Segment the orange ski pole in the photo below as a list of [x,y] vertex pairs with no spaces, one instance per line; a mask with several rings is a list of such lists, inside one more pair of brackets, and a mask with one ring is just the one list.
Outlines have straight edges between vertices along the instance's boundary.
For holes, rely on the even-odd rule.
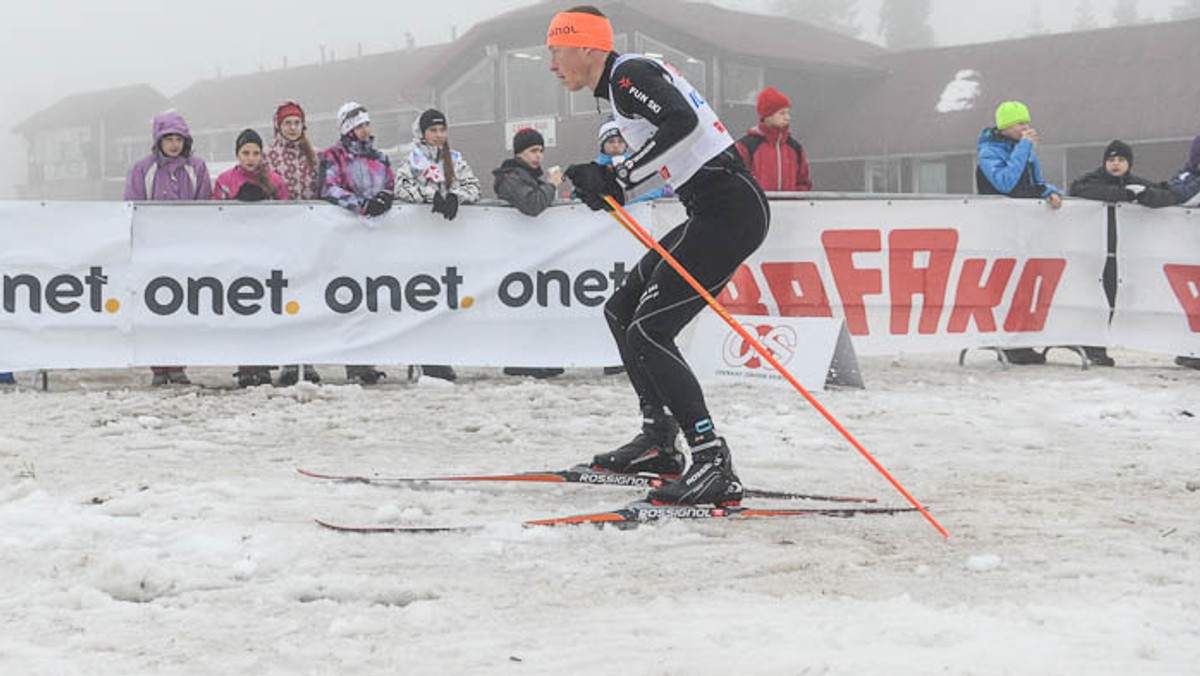
[[945,539],[950,535],[933,516],[912,496],[819,401],[804,388],[786,368],[719,303],[716,299],[611,196],[603,195],[604,200],[613,209],[608,213],[645,246],[655,251],[684,279],[693,287],[714,311],[720,316],[764,359],[769,363],[878,471],[931,523]]

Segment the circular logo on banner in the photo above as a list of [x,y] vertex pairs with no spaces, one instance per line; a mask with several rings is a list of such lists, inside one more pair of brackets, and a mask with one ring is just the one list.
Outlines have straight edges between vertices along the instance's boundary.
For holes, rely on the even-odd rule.
[[[752,325],[744,324],[743,328],[757,338],[764,348],[781,364],[786,366],[794,356],[798,343],[796,332],[791,326]],[[752,346],[736,331],[730,331],[723,345],[723,357],[726,364],[732,367],[739,367],[754,370],[769,366]]]

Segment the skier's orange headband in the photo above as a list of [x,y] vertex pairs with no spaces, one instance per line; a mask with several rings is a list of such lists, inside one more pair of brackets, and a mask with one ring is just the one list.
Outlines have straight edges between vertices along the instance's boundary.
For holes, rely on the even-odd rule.
[[607,18],[588,13],[576,12],[561,12],[554,17],[550,25],[547,36],[547,46],[590,48],[605,51],[613,51],[613,33],[611,25]]

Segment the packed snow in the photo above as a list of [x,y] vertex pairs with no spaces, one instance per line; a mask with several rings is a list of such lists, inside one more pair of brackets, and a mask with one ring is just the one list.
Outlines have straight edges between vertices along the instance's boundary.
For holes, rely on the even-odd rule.
[[946,85],[936,106],[937,113],[961,112],[973,109],[978,98],[982,91],[979,71],[964,69],[957,72],[954,79]]
[[[328,384],[233,390],[228,369],[191,369],[201,387],[151,389],[143,370],[53,372],[48,393],[24,385],[0,393],[0,675],[336,674],[915,675],[1195,674],[1200,663],[1200,372],[1174,367],[1167,356],[1115,351],[1118,368],[1081,370],[1071,354],[1052,352],[1052,364],[1004,369],[986,353],[972,353],[963,367],[949,354],[861,359],[868,389],[824,391],[816,395],[951,532],[946,541],[918,514],[741,522],[671,522],[627,531],[586,527],[521,529],[520,520],[608,509],[640,497],[628,488],[569,485],[421,485],[393,488],[331,483],[299,476],[295,468],[404,475],[563,468],[626,440],[636,431],[637,411],[626,379],[585,368],[545,382],[505,377],[495,369],[463,369],[456,385],[428,379],[369,388],[343,384],[337,367],[322,367]],[[878,497],[884,505],[904,505],[903,498],[797,395],[747,386],[709,387],[709,403],[747,486]],[[355,524],[480,524],[478,532],[356,536],[320,529],[314,516]]]

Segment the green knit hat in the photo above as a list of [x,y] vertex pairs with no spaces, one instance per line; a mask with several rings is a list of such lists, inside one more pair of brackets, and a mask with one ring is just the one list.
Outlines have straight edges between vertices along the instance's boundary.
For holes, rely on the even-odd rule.
[[1007,101],[1000,104],[996,110],[995,115],[996,125],[997,129],[1003,130],[1015,124],[1023,122],[1029,122],[1031,118],[1028,108],[1023,103],[1016,101]]

